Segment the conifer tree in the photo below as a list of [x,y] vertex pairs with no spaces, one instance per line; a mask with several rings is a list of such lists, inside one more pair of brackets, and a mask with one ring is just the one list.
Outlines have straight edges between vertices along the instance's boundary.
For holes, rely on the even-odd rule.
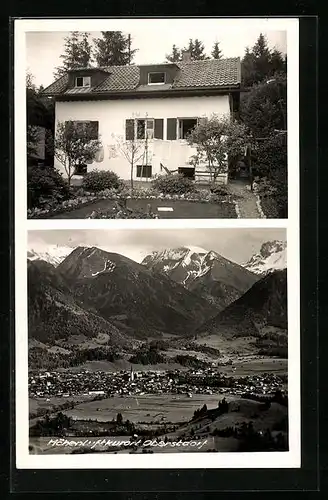
[[270,57],[270,62],[271,72],[272,74],[282,72],[286,72],[286,63],[281,53],[281,52],[276,49],[274,49],[271,54]]
[[246,48],[244,57],[242,61],[242,77],[243,85],[247,87],[251,86],[255,83],[259,83],[269,79],[276,73],[286,73],[286,62],[283,58],[282,54],[276,49],[272,50],[269,47],[265,36],[261,33],[258,38],[252,49]]
[[175,44],[173,44],[171,53],[166,55],[166,57],[167,61],[172,62],[176,62],[181,61],[182,56],[181,51]]
[[192,61],[198,60],[202,60],[209,59],[205,52],[205,47],[203,43],[198,39],[194,39],[190,38],[187,46],[183,48],[179,48],[174,43],[171,53],[166,55],[166,59],[171,62],[178,62],[182,60],[182,53],[187,51],[190,53],[190,57]]
[[193,39],[189,39],[189,43],[188,46],[187,46],[182,50],[184,51],[188,51],[190,53],[191,57],[191,59],[193,59],[194,51],[194,43]]
[[213,48],[211,54],[213,59],[217,59],[218,60],[222,59],[223,56],[222,51],[219,46],[219,42],[215,42],[213,46]]
[[102,37],[94,39],[95,48],[94,52],[94,56],[98,67],[117,65],[119,66],[131,64],[137,49],[131,49],[131,35],[126,36],[121,31],[101,31]]
[[196,38],[193,42],[193,50],[191,50],[191,56],[192,60],[203,60],[208,59],[208,57],[204,51],[205,51],[205,47],[203,43],[198,39]]
[[89,40],[89,33],[85,32],[72,31],[69,36],[65,37],[64,52],[60,57],[63,61],[62,66],[57,67],[55,70],[54,76],[58,78],[62,76],[69,70],[76,69],[80,67],[90,67],[91,51],[91,46]]

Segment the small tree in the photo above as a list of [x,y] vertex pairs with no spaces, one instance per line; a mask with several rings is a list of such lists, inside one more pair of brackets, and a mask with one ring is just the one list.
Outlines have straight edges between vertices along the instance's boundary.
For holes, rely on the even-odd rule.
[[212,49],[211,54],[212,58],[215,59],[219,60],[222,59],[223,56],[222,51],[219,46],[219,42],[215,42]]
[[208,57],[205,52],[205,47],[203,43],[198,39],[196,38],[193,42],[191,53],[192,60],[203,60],[208,59]]
[[67,176],[68,184],[70,187],[71,179],[78,167],[93,162],[101,144],[99,140],[93,138],[91,127],[79,126],[75,121],[67,121],[65,122],[58,122],[54,143],[54,153],[55,157],[63,166]]
[[219,118],[213,114],[212,117],[201,120],[198,124],[192,131],[187,138],[188,143],[196,148],[196,154],[191,157],[190,161],[193,165],[206,164],[210,174],[211,180],[214,184],[219,175],[227,172],[228,166],[228,161],[236,161],[238,157],[244,153],[245,147],[250,141],[250,137],[244,124],[235,121],[231,121],[228,117]]
[[166,55],[166,57],[167,61],[172,62],[177,62],[181,61],[182,58],[181,51],[175,44],[173,44],[171,53]]
[[135,138],[135,134],[134,133],[132,139],[128,139],[124,140],[123,136],[115,136],[113,133],[112,135],[116,142],[117,149],[123,157],[127,160],[130,165],[130,181],[131,191],[133,188],[133,176],[134,168],[138,161],[144,156],[145,152],[145,147],[144,140],[139,140]]

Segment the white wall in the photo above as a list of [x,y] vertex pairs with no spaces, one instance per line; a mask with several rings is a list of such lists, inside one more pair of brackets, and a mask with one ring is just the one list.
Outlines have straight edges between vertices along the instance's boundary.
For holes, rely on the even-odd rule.
[[[187,165],[189,157],[195,152],[184,140],[177,140],[167,141],[167,118],[210,117],[213,113],[221,116],[229,113],[229,98],[227,94],[218,96],[198,97],[164,98],[134,99],[87,101],[68,101],[56,103],[56,123],[68,120],[87,120],[99,122],[99,133],[104,152],[103,160],[88,166],[88,172],[94,169],[103,170],[111,170],[117,173],[122,179],[130,179],[130,164],[119,154],[115,157],[110,157],[109,149],[116,143],[111,134],[125,138],[125,120],[131,118],[164,118],[164,140],[155,139],[149,142],[149,152],[148,163],[152,165],[152,174],[160,173],[160,163],[164,164],[170,171],[182,166]],[[65,175],[63,167],[55,159],[55,166]],[[136,180],[136,171],[133,176]]]

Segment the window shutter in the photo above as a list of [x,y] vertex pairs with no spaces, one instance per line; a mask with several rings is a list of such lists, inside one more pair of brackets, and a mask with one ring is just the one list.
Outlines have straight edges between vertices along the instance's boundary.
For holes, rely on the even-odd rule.
[[134,120],[132,119],[127,119],[126,122],[126,140],[133,140],[134,138]]
[[167,121],[167,140],[175,140],[176,138],[176,129],[177,119],[175,118],[168,118]]
[[162,119],[155,119],[154,132],[154,137],[157,139],[163,139],[163,124],[164,120]]
[[91,121],[90,124],[90,136],[92,140],[97,140],[99,136],[99,122],[97,121]]

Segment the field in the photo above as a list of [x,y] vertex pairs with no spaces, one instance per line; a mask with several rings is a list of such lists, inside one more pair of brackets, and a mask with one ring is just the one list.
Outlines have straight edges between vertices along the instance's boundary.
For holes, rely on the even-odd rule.
[[31,415],[40,409],[50,409],[56,406],[63,405],[61,404],[72,402],[77,403],[86,401],[91,400],[93,396],[89,396],[77,395],[79,396],[61,397],[53,397],[45,399],[46,398],[29,398],[29,411]]
[[220,395],[195,395],[191,398],[186,395],[172,395],[164,394],[162,395],[149,395],[137,396],[114,397],[97,401],[85,402],[78,405],[73,409],[64,411],[65,414],[75,419],[92,419],[100,421],[107,421],[117,417],[117,413],[121,413],[124,419],[134,422],[181,422],[190,420],[194,411],[205,404],[210,408],[216,407],[220,398]]
[[255,358],[235,360],[231,365],[221,366],[220,371],[225,374],[231,376],[239,377],[251,375],[257,375],[265,373],[273,373],[277,375],[287,375],[287,360],[278,358],[264,358],[253,357]]

